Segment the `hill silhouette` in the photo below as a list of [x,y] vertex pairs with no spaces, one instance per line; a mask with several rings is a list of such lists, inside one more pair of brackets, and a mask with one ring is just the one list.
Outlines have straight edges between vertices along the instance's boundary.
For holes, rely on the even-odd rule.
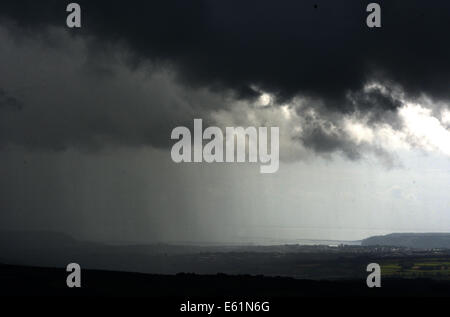
[[450,233],[393,233],[388,235],[380,236],[375,236],[362,240],[361,244],[364,246],[389,246],[404,247],[413,248],[430,249],[445,248],[450,249]]

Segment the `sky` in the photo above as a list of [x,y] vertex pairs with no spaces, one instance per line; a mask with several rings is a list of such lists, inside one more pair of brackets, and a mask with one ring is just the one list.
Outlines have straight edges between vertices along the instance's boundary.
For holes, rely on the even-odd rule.
[[[449,232],[450,226],[450,44],[446,40],[450,22],[450,5],[444,1],[380,1],[382,28],[369,29],[365,23],[367,1],[188,1],[120,2],[81,0],[82,28],[67,28],[65,3],[58,1],[2,1],[0,8],[0,230],[48,230],[64,232],[78,238],[102,242],[281,243],[307,239],[352,240],[394,232]],[[172,130],[178,126],[192,127],[194,118],[201,118],[205,126],[276,126],[280,128],[280,168],[275,174],[261,174],[257,163],[174,163],[170,155]]]

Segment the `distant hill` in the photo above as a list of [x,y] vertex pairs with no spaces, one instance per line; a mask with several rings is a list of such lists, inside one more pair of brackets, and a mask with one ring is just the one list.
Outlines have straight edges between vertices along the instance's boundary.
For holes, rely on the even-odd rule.
[[75,239],[69,235],[63,233],[51,231],[0,231],[0,248],[6,248],[6,247],[15,249],[20,248],[62,248],[79,245],[80,243]]
[[362,246],[393,246],[400,247],[419,248],[423,249],[440,248],[446,248],[450,249],[450,233],[395,233],[382,236],[375,236],[362,240]]

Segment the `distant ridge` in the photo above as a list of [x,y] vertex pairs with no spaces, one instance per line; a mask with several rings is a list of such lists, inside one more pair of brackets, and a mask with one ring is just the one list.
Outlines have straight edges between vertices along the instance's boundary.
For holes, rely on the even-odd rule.
[[81,243],[75,239],[71,236],[67,234],[59,232],[51,231],[41,231],[0,231],[0,247],[17,248],[24,248],[22,247],[31,248],[50,248],[75,246]]
[[406,247],[413,248],[426,249],[443,248],[450,249],[450,233],[394,233],[386,235],[370,237],[361,241],[361,246],[385,246]]

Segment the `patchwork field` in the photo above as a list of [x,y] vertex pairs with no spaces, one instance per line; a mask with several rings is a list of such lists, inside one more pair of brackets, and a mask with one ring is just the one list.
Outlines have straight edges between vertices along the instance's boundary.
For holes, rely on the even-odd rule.
[[434,258],[428,259],[426,258],[410,259],[398,261],[389,261],[385,263],[380,263],[382,275],[389,277],[416,278],[429,278],[450,279],[450,259],[446,257],[442,258]]

